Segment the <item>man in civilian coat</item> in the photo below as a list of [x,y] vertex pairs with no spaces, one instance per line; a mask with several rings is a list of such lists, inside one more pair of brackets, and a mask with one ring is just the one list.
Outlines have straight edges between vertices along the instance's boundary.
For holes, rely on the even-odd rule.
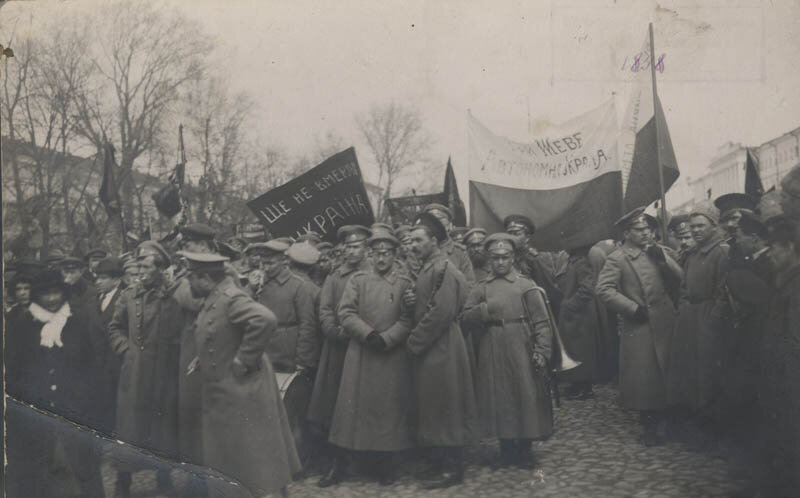
[[[388,230],[378,230],[373,227],[373,235],[368,241],[372,254],[372,270],[356,272],[347,284],[339,306],[339,317],[346,334],[350,337],[329,438],[330,442],[344,449],[368,452],[378,472],[381,485],[388,485],[394,482],[392,457],[394,453],[411,447],[410,412],[411,375],[409,358],[404,346],[410,330],[410,316],[402,301],[403,294],[413,287],[413,282],[393,266],[399,242]],[[338,480],[343,477],[344,461],[337,464]]]
[[193,296],[204,299],[197,317],[194,337],[198,356],[197,374],[202,381],[203,463],[238,480],[256,497],[280,491],[285,494],[285,487],[301,469],[288,421],[271,364],[264,354],[270,335],[277,333],[277,319],[272,312],[252,299],[225,272],[225,258],[217,254],[182,252],[188,263],[188,278]]
[[477,417],[473,378],[468,350],[460,326],[456,320],[469,292],[469,282],[438,246],[447,238],[445,228],[437,218],[429,213],[423,213],[417,217],[411,234],[413,251],[422,265],[415,284],[414,293],[405,297],[405,305],[414,308],[413,327],[405,346],[412,358],[412,401],[417,444],[435,450],[434,471],[424,479],[423,487],[430,489],[448,487],[462,482],[464,471],[463,449],[476,435],[475,425]]
[[[338,229],[337,234],[339,241],[344,247],[343,261],[341,265],[329,274],[324,283],[320,294],[319,317],[321,331],[324,338],[320,359],[308,412],[307,419],[318,427],[325,439],[327,438],[338,394],[345,356],[347,351],[349,339],[338,318],[338,306],[347,283],[355,272],[369,269],[366,241],[372,234],[368,228],[358,225],[346,225]],[[335,469],[331,466],[327,474],[319,483],[324,486]]]
[[521,275],[513,266],[515,250],[514,237],[505,233],[495,233],[486,238],[486,251],[489,255],[492,274],[474,287],[464,307],[462,322],[473,324],[473,331],[480,343],[476,374],[478,407],[481,435],[488,438],[499,438],[501,455],[494,467],[514,465],[530,469],[534,464],[531,446],[532,440],[548,438],[553,432],[552,404],[546,377],[552,351],[552,330],[543,293],[538,292],[533,281]]
[[657,445],[660,441],[658,434],[659,412],[667,407],[666,376],[667,358],[676,318],[676,311],[667,291],[662,273],[669,272],[674,278],[679,278],[682,272],[679,265],[658,246],[649,245],[651,240],[650,227],[644,213],[644,208],[637,208],[619,219],[614,225],[623,231],[624,240],[623,245],[609,255],[599,275],[596,290],[597,294],[610,310],[621,315],[620,332],[620,369],[619,376],[620,400],[623,407],[639,411],[644,431],[643,441],[646,446]]
[[[183,321],[182,310],[165,283],[164,272],[169,265],[169,255],[157,242],[145,241],[138,248],[136,257],[140,272],[138,283],[126,290],[117,303],[108,330],[111,348],[119,357],[121,368],[117,399],[116,431],[119,439],[173,459],[178,454],[178,400],[179,344]],[[139,467],[119,460],[116,488],[117,497],[130,497],[131,473]],[[168,471],[159,471],[156,482],[161,490],[171,488]]]
[[465,277],[467,281],[471,284],[475,282],[475,276],[471,261],[467,253],[467,249],[463,244],[452,239],[448,234],[453,226],[453,214],[449,207],[436,203],[426,205],[423,211],[431,214],[437,218],[445,228],[447,235],[440,243],[440,247],[443,252],[448,258]]

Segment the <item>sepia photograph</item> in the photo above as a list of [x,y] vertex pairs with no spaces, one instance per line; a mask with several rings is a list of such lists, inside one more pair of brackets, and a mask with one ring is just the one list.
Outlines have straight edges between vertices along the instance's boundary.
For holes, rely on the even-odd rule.
[[341,0],[10,0],[0,2],[0,164],[2,169],[2,491],[8,498],[228,498],[407,497],[800,498],[800,3],[796,0]]

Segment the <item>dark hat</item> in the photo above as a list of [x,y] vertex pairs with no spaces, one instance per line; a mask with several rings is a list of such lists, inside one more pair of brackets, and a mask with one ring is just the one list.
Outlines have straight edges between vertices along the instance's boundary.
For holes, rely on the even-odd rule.
[[8,287],[13,293],[13,291],[17,284],[21,283],[26,282],[33,285],[34,281],[34,276],[32,273],[24,272],[17,272],[8,282]]
[[222,241],[217,241],[216,245],[218,250],[221,255],[230,259],[230,260],[234,260],[238,259],[241,253],[229,243]]
[[73,256],[65,257],[58,262],[58,266],[61,268],[82,268],[85,264],[83,260],[79,258]]
[[46,268],[46,265],[39,261],[30,259],[24,259],[15,265],[15,270],[21,273],[26,273],[32,276]]
[[454,227],[450,232],[451,236],[456,237],[460,236],[463,238],[464,234],[471,229],[468,227]]
[[302,242],[306,241],[314,245],[318,244],[323,240],[320,234],[314,231],[308,231],[296,238],[296,242]]
[[56,265],[65,258],[65,254],[59,249],[55,248],[50,250],[48,256],[44,260],[45,265]]
[[123,271],[122,266],[119,259],[115,257],[112,256],[101,259],[99,262],[95,270],[95,274],[107,274],[113,277],[118,277],[122,275]]
[[380,230],[394,234],[394,228],[390,225],[386,223],[377,222],[372,224],[370,228],[373,232],[377,230]]
[[290,246],[286,252],[287,255],[292,262],[305,265],[313,265],[317,263],[321,254],[313,245],[308,242],[297,242]]
[[451,210],[446,206],[442,204],[436,203],[432,203],[424,206],[423,212],[429,213],[435,210],[444,213],[451,221],[453,218],[453,214]]
[[681,214],[672,217],[672,218],[668,224],[668,230],[676,233],[677,234],[686,231],[690,229],[689,224],[689,216],[686,214]]
[[470,239],[476,236],[480,235],[485,238],[486,234],[486,230],[479,227],[469,229],[464,235],[462,240],[469,244]]
[[726,219],[737,210],[746,209],[744,210],[754,211],[758,201],[752,196],[742,193],[728,193],[720,196],[714,200],[714,205],[720,210],[720,220],[724,221]]
[[770,218],[765,221],[767,232],[767,238],[769,242],[788,243],[800,243],[797,239],[798,231],[798,226],[796,221],[791,217],[782,214]]
[[643,216],[651,230],[655,231],[659,230],[660,227],[659,220],[655,217],[649,214],[645,213],[641,216]]
[[98,247],[99,248],[92,248],[85,254],[84,259],[86,261],[95,256],[102,258],[108,257],[108,252],[106,249]]
[[767,238],[767,228],[763,221],[753,212],[745,210],[741,212],[741,217],[738,223],[739,228],[743,233],[757,236],[763,239]]
[[503,255],[513,254],[516,248],[516,242],[515,237],[507,233],[501,232],[490,234],[484,241],[484,247],[486,251],[492,254]]
[[208,225],[201,223],[193,223],[185,225],[180,228],[180,232],[184,240],[200,241],[201,240],[213,240],[215,236],[214,230]]
[[283,254],[289,249],[290,245],[285,242],[285,241],[277,239],[273,239],[266,242],[255,243],[250,245],[250,250],[255,250],[261,253],[276,253]]
[[170,257],[166,250],[157,241],[147,240],[142,242],[137,246],[136,253],[137,260],[150,255],[160,255],[166,264],[170,264]]
[[515,226],[521,226],[525,227],[530,234],[534,233],[536,229],[534,222],[528,217],[520,214],[512,214],[505,217],[503,221],[504,226],[507,231],[511,228]]
[[60,289],[65,293],[69,293],[69,287],[63,280],[62,276],[58,271],[45,269],[36,274],[33,278],[31,293],[31,297],[32,299],[49,289],[56,288]]
[[367,241],[368,246],[374,249],[394,248],[400,245],[399,240],[389,231],[380,229],[374,231],[372,236]]
[[188,270],[192,271],[203,270],[223,270],[225,267],[225,263],[230,259],[219,254],[211,253],[200,253],[184,251],[180,251],[180,255],[186,258]]
[[645,207],[638,207],[624,215],[616,221],[613,225],[621,230],[625,230],[629,229],[632,225],[636,223],[643,222],[649,224],[647,220],[644,216]]
[[424,226],[428,228],[439,242],[441,242],[447,239],[446,229],[439,219],[429,212],[424,212],[417,215],[414,221],[414,227]]
[[371,230],[361,225],[344,225],[337,230],[337,238],[340,243],[344,243],[355,242],[368,239],[372,234]]

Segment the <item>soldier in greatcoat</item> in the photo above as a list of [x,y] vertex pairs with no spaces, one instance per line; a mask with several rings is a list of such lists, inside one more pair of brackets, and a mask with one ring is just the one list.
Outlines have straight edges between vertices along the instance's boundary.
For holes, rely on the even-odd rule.
[[[393,266],[399,242],[388,230],[377,230],[373,228],[373,235],[368,241],[372,254],[372,269],[355,273],[346,286],[339,308],[340,323],[350,338],[329,437],[330,442],[344,449],[367,452],[377,471],[381,485],[394,483],[393,454],[412,447],[413,436],[410,425],[411,364],[404,346],[410,331],[410,312],[403,306],[402,295],[413,286],[413,282]],[[336,468],[344,469],[341,464]]]
[[669,221],[668,228],[669,234],[673,237],[675,241],[673,249],[677,251],[678,257],[677,261],[684,269],[686,260],[692,248],[696,245],[693,238],[692,238],[688,215],[676,215]]
[[[343,366],[349,340],[339,320],[338,313],[338,306],[346,285],[354,273],[368,268],[366,240],[372,235],[368,228],[358,225],[346,225],[338,229],[337,236],[344,249],[342,264],[327,277],[320,293],[319,318],[320,326],[324,340],[307,417],[309,421],[316,425],[322,434],[327,439],[339,389]],[[328,485],[328,481],[335,476],[336,469],[334,464],[318,484],[324,487]]]
[[[111,348],[118,355],[121,365],[117,399],[116,431],[119,439],[171,458],[177,457],[178,443],[177,414],[178,408],[179,343],[183,316],[180,306],[166,286],[163,272],[169,265],[169,255],[157,242],[145,241],[137,249],[137,262],[140,273],[139,282],[126,290],[117,303],[108,331]],[[130,496],[131,472],[139,468],[121,460],[117,465],[118,471],[116,494],[121,497]],[[172,487],[168,469],[157,474],[157,483],[161,490]]]
[[416,281],[413,296],[407,296],[406,304],[414,308],[413,327],[405,345],[412,358],[412,402],[417,444],[423,447],[436,449],[433,470],[422,483],[425,488],[437,488],[448,487],[462,482],[464,472],[463,449],[475,436],[476,408],[470,359],[464,337],[456,319],[468,295],[469,283],[439,246],[447,237],[444,227],[438,219],[429,213],[423,213],[417,217],[411,234],[413,251],[422,265]]
[[478,408],[481,436],[489,438],[499,438],[501,452],[499,462],[494,467],[516,464],[526,468],[534,468],[531,440],[547,438],[553,431],[552,405],[547,380],[553,334],[543,292],[538,293],[534,283],[513,268],[515,250],[513,237],[504,233],[495,233],[486,238],[486,250],[489,255],[492,274],[473,288],[464,307],[462,322],[474,324],[473,333],[479,337],[479,352],[476,375]]
[[658,426],[661,412],[667,407],[666,390],[666,376],[667,358],[676,318],[676,311],[667,291],[662,273],[669,272],[678,279],[681,274],[680,266],[657,246],[649,246],[651,238],[649,225],[644,215],[644,208],[638,208],[619,219],[615,224],[623,233],[624,243],[608,256],[598,278],[596,289],[598,295],[608,308],[621,316],[620,331],[620,365],[619,378],[620,400],[623,407],[639,411],[644,431],[644,442],[648,447],[659,443]]
[[429,213],[436,217],[442,224],[448,234],[441,242],[440,247],[444,253],[448,258],[465,277],[470,284],[475,282],[474,270],[465,246],[459,242],[454,241],[449,235],[449,231],[453,228],[453,213],[448,207],[437,203],[432,203],[424,207],[423,212]]
[[290,428],[271,364],[263,355],[270,336],[277,333],[277,319],[272,312],[249,297],[225,272],[225,258],[216,254],[185,253],[189,265],[188,277],[193,295],[205,299],[198,314],[194,338],[199,359],[198,370],[202,387],[203,441],[203,463],[238,480],[256,497],[284,490],[293,475],[301,470]]
[[693,237],[697,245],[687,258],[685,274],[680,293],[679,315],[670,349],[667,385],[669,403],[674,406],[695,411],[705,422],[711,420],[713,410],[722,386],[721,370],[726,344],[722,328],[722,310],[719,305],[722,286],[728,263],[728,248],[717,228],[715,214],[709,209],[690,213],[690,221]]

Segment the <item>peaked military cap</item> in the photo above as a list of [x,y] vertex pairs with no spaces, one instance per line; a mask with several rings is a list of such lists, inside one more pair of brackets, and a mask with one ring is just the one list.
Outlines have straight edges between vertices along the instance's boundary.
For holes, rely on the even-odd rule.
[[232,260],[236,260],[240,255],[240,251],[235,248],[230,244],[226,242],[222,241],[217,241],[217,246],[219,254]]
[[84,260],[87,261],[94,256],[97,256],[101,258],[104,258],[108,256],[108,251],[103,248],[97,247],[99,248],[93,248],[88,251],[84,256]]
[[432,232],[437,241],[441,242],[447,239],[446,229],[440,220],[435,216],[429,212],[424,212],[417,215],[414,222],[414,227],[425,226]]
[[435,210],[441,212],[447,216],[449,220],[453,220],[453,214],[449,207],[439,203],[432,203],[424,206],[423,212],[429,213]]
[[312,245],[308,241],[303,242],[297,242],[290,246],[286,252],[287,255],[292,262],[305,265],[313,265],[317,263],[321,253]]
[[60,250],[56,248],[51,250],[48,255],[44,260],[45,265],[56,265],[65,258],[65,254]]
[[266,250],[268,252],[284,254],[289,248],[291,244],[282,239],[273,239],[266,242],[258,243],[252,245],[256,249]]
[[485,238],[486,234],[486,230],[480,227],[476,227],[468,230],[464,235],[463,240],[464,242],[469,243],[470,239],[479,235],[483,236]]
[[100,260],[95,270],[95,274],[106,274],[115,277],[121,276],[123,272],[122,266],[119,259],[113,256],[109,256]]
[[675,232],[677,234],[690,230],[689,223],[689,216],[685,214],[681,214],[679,215],[673,216],[668,225],[668,230]]
[[536,229],[534,222],[528,217],[520,214],[512,214],[505,217],[503,221],[506,231],[517,226],[522,226],[526,228],[530,234],[534,233]]
[[189,271],[204,270],[221,270],[225,268],[225,262],[229,261],[229,258],[216,253],[201,253],[185,251],[181,251],[181,255],[187,260]]
[[339,241],[344,243],[355,242],[368,239],[373,233],[367,228],[361,225],[344,225],[337,230],[337,238]]
[[622,230],[626,230],[636,223],[642,222],[649,224],[647,220],[644,216],[645,207],[638,207],[624,215],[616,221],[615,220],[614,226]]
[[321,252],[326,250],[330,250],[334,247],[332,243],[325,241],[323,241],[316,245],[316,249]]
[[372,224],[370,228],[373,232],[377,230],[380,230],[391,233],[393,234],[395,230],[392,226],[386,223],[377,222],[377,223]]
[[85,264],[83,260],[77,257],[73,256],[68,256],[61,259],[58,263],[59,267],[64,268],[79,268],[84,266]]
[[180,232],[184,240],[213,240],[215,236],[214,230],[208,225],[201,223],[194,223],[188,224],[180,228]]
[[367,241],[368,246],[374,249],[394,248],[400,245],[399,241],[391,232],[384,230],[377,230],[373,232],[373,234]]
[[732,215],[737,210],[743,210],[754,211],[758,201],[752,196],[742,193],[729,193],[721,196],[714,200],[714,205],[720,210],[720,220],[724,220]]
[[296,238],[296,242],[308,242],[313,245],[319,244],[323,240],[320,234],[314,231],[308,231]]
[[137,247],[136,254],[137,259],[143,258],[150,255],[159,255],[164,260],[166,264],[170,264],[170,257],[166,250],[157,241],[147,240],[140,243]]
[[484,242],[484,247],[489,254],[504,255],[514,254],[516,246],[515,237],[505,232],[499,232],[489,235]]

